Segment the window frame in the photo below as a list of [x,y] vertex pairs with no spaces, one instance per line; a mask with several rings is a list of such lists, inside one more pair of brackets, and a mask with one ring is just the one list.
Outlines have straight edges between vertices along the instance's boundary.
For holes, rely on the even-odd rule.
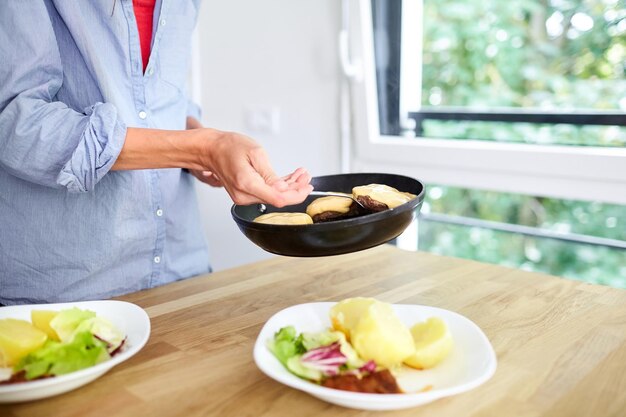
[[[546,145],[492,142],[475,140],[439,139],[423,137],[411,140],[403,136],[414,137],[416,123],[408,117],[409,112],[422,98],[400,96],[399,109],[408,116],[399,122],[403,128],[397,136],[380,134],[379,112],[375,65],[371,0],[350,0],[350,44],[353,61],[361,66],[357,76],[351,78],[351,106],[354,153],[352,167],[354,171],[394,172],[418,178],[426,183],[505,192],[511,192],[544,197],[626,204],[626,148],[609,147]],[[400,63],[400,81],[405,80],[407,72],[416,70],[415,65],[422,66],[419,58]],[[422,0],[400,0],[404,11],[421,12]],[[403,31],[402,38],[412,37],[417,42],[415,25],[406,25],[409,29]],[[408,14],[402,13],[403,22],[409,20]],[[401,48],[406,51],[410,46],[403,42]]]

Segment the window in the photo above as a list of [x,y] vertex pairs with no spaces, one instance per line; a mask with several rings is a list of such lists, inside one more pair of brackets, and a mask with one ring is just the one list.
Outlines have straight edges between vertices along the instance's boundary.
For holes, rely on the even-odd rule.
[[[353,170],[394,172],[421,178],[430,190],[417,234],[419,248],[452,255],[481,258],[477,249],[484,246],[485,239],[499,243],[490,261],[593,281],[626,287],[625,253],[626,235],[613,233],[626,227],[626,11],[616,0],[572,1],[484,0],[356,0],[352,2],[352,60],[362,62],[362,76],[353,78],[352,100],[355,146]],[[463,253],[451,251],[441,240],[452,231],[472,247]],[[533,206],[544,214],[530,225],[509,213]],[[613,269],[593,265],[588,261],[604,251],[617,263]],[[577,232],[573,226],[584,216],[594,216],[593,225]],[[571,265],[576,274],[566,268],[575,257],[588,264],[586,273]],[[461,210],[463,205],[478,206],[490,200],[491,210]],[[569,254],[541,264],[550,250]],[[506,239],[517,253],[508,257],[503,253]]]
[[[375,48],[381,129],[384,134],[398,134],[400,90],[402,30],[413,44],[412,51],[422,49],[421,62],[409,62],[405,79],[414,81],[405,94],[410,117],[418,121],[415,129],[424,136],[433,137],[515,141],[537,143],[556,143],[610,146],[625,146],[626,131],[618,127],[626,123],[626,82],[624,76],[626,57],[626,9],[618,8],[616,1],[572,2],[556,1],[550,4],[528,2],[524,0],[474,2],[467,0],[423,1],[423,18],[416,7],[408,24],[422,22],[423,40],[418,46],[420,35],[412,28],[403,30],[401,15],[403,3],[399,1],[385,2],[374,0],[373,5],[374,43]],[[422,125],[431,120],[512,121],[535,125],[542,122],[582,125],[606,125],[601,129],[574,129],[570,126],[561,126],[551,131],[549,126],[507,126],[502,122],[498,128],[488,123],[456,123],[448,129],[440,123],[431,123],[434,127],[427,129]]]

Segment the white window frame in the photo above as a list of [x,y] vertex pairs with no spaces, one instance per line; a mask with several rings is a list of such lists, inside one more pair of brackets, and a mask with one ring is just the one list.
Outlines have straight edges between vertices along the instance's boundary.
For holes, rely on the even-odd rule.
[[[626,205],[626,148],[560,146],[489,142],[485,141],[421,138],[411,140],[403,137],[381,135],[379,126],[371,4],[370,0],[350,0],[350,44],[352,61],[361,65],[358,75],[351,77],[351,91],[353,156],[351,170],[361,172],[391,172],[415,177],[427,184],[436,184],[574,200],[597,201]],[[422,0],[403,0],[403,20],[407,10],[421,15]],[[404,79],[405,71],[420,71],[421,58],[402,63],[400,79]],[[414,99],[401,96],[401,109],[415,106]],[[415,41],[415,26],[402,31],[403,41],[406,35]]]

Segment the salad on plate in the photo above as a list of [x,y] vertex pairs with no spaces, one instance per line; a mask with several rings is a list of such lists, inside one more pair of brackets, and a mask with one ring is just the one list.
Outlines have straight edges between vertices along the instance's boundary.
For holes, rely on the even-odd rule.
[[31,321],[12,318],[0,319],[0,384],[13,384],[58,376],[88,368],[112,358],[124,349],[127,336],[109,321],[90,310],[74,307],[57,311],[47,310],[31,310]]
[[303,379],[331,388],[362,393],[395,394],[403,392],[394,375],[403,368],[424,370],[435,367],[447,358],[452,350],[454,343],[445,321],[437,317],[431,317],[408,328],[396,315],[391,305],[371,298],[358,297],[344,300],[334,305],[329,311],[331,327],[321,332],[298,333],[294,326],[283,326],[267,343],[267,347],[280,362],[293,374]]

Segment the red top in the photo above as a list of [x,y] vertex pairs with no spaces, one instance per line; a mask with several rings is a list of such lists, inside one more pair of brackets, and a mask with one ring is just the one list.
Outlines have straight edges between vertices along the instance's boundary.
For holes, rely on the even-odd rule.
[[145,70],[147,66],[150,54],[153,26],[153,19],[156,0],[133,0],[133,6],[139,35],[143,65],[143,70]]

